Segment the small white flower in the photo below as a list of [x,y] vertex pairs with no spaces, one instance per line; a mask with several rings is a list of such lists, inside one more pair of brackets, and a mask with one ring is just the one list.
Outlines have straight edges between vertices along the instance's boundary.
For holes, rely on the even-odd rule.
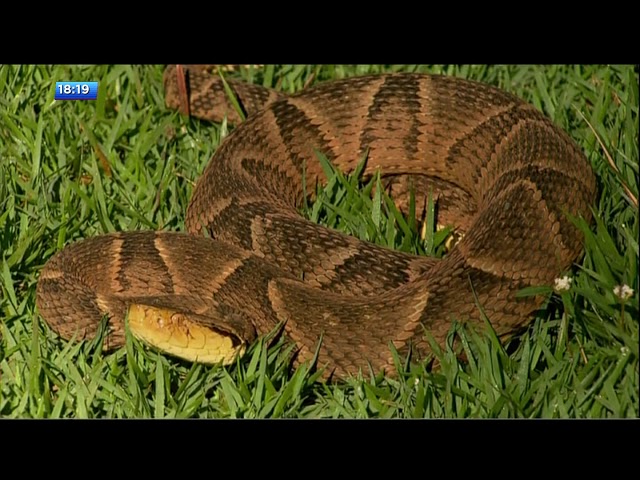
[[634,290],[627,285],[626,284],[624,285],[618,285],[614,287],[613,292],[613,293],[623,301],[628,299],[632,297],[634,293]]
[[557,293],[560,293],[568,291],[570,287],[572,280],[569,276],[565,276],[561,278],[556,278],[554,282],[555,282],[554,288]]

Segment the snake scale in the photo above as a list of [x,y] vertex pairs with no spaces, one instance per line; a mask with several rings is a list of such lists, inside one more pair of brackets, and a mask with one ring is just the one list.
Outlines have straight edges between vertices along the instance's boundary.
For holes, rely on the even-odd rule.
[[[297,345],[296,362],[312,358],[318,347],[318,364],[340,377],[371,368],[394,373],[391,345],[402,355],[425,356],[430,350],[425,330],[442,344],[453,319],[483,325],[479,304],[502,339],[526,325],[545,299],[541,296],[515,298],[522,287],[550,284],[581,255],[583,239],[566,214],[590,220],[596,188],[595,178],[586,158],[570,137],[527,102],[492,86],[448,76],[405,73],[358,77],[323,83],[290,96],[239,81],[227,80],[249,118],[241,123],[218,77],[194,67],[186,77],[191,115],[218,122],[225,116],[238,125],[220,145],[195,187],[186,215],[187,233],[141,231],[102,235],[74,243],[52,257],[42,271],[37,290],[37,305],[42,316],[62,337],[91,338],[104,315],[109,317],[108,347],[124,343],[124,318],[133,304],[168,310],[172,318],[224,334],[233,346],[246,345],[281,324],[284,334]],[[438,224],[453,225],[462,237],[443,259],[420,257],[383,248],[309,222],[297,213],[304,199],[303,180],[311,187],[324,180],[316,152],[321,152],[340,170],[350,173],[366,154],[365,178],[379,170],[385,189],[406,213],[412,188],[419,207],[431,190],[437,202]],[[167,107],[179,108],[181,98],[177,68],[168,66],[164,76]]]

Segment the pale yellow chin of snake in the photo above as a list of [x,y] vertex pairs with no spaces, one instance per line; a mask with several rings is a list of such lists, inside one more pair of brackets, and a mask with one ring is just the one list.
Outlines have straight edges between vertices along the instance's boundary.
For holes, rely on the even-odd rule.
[[188,315],[179,312],[157,307],[137,304],[132,304],[128,310],[127,318],[130,331],[139,339],[160,350],[188,361],[206,364],[218,364],[227,365],[233,362],[237,356],[245,354],[246,344],[235,341],[233,336],[201,325],[189,320]]

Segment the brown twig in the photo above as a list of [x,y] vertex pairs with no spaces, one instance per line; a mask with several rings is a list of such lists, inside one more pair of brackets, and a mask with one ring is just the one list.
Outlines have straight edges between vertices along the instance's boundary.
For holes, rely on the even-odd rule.
[[190,115],[189,94],[187,86],[186,77],[187,73],[184,69],[182,65],[176,65],[177,84],[179,92],[180,106],[180,111],[183,115],[188,116]]

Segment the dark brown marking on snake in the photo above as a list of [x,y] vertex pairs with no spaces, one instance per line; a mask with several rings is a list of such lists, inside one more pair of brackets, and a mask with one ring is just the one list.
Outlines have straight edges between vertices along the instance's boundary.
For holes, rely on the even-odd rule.
[[300,202],[300,188],[295,179],[287,175],[287,173],[279,169],[273,163],[247,158],[243,158],[241,161],[242,168],[252,177],[261,179],[261,186],[267,190],[275,197],[278,195],[288,198],[295,199],[296,204]]
[[411,162],[418,151],[419,124],[417,115],[420,105],[417,95],[419,88],[419,77],[411,76],[388,76],[373,96],[368,111],[367,122],[360,135],[360,150],[364,151],[369,148],[379,150],[383,156],[392,155],[401,149],[405,152],[407,162]]
[[148,291],[148,295],[157,294],[170,294],[174,292],[172,277],[155,244],[154,237],[141,237],[122,235],[118,238],[121,242],[119,249],[119,269],[116,280],[124,292],[133,290]]
[[300,173],[303,171],[303,166],[307,160],[313,158],[314,154],[314,149],[326,155],[330,162],[336,157],[333,152],[319,127],[314,124],[312,119],[307,116],[306,112],[301,109],[292,101],[286,99],[273,104],[272,109],[280,135],[293,163]]

